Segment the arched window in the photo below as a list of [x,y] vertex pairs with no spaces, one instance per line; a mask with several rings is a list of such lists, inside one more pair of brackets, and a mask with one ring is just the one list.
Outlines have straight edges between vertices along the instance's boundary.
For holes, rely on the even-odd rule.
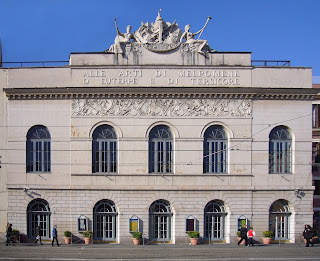
[[223,202],[217,200],[213,200],[207,204],[204,210],[205,230],[205,239],[208,240],[212,241],[223,240],[225,237],[225,219],[227,212],[226,214],[225,208]]
[[36,237],[35,233],[35,229],[37,225],[39,225],[41,229],[41,234],[42,239],[49,239],[50,237],[50,218],[51,214],[49,205],[47,201],[42,199],[35,199],[29,203],[27,209],[28,233],[28,237],[30,238],[34,238]]
[[227,173],[227,151],[228,145],[227,136],[225,131],[223,127],[219,125],[213,125],[208,128],[205,132],[204,136],[203,153],[203,173]]
[[92,173],[117,173],[117,136],[114,130],[114,128],[108,125],[101,125],[95,129],[93,133],[92,148]]
[[117,233],[116,235],[117,227],[117,210],[115,205],[112,201],[108,200],[101,200],[95,205],[94,210],[93,217],[94,215],[94,238],[98,240],[111,241],[113,241],[117,239]]
[[27,152],[26,159],[26,172],[51,172],[51,137],[48,129],[44,126],[40,125],[36,125],[29,129],[27,134],[26,151]]
[[172,144],[173,143],[172,134],[168,126],[162,125],[158,125],[151,130],[149,136],[149,173],[172,173],[173,171],[172,167],[173,163],[173,159]]
[[164,200],[158,200],[154,202],[153,203],[149,208],[150,226],[150,231],[151,239],[154,241],[171,241],[171,226],[172,214],[171,210],[170,203]]
[[271,132],[269,136],[269,173],[292,173],[292,140],[291,135],[288,128],[284,126],[276,126]]
[[286,200],[276,200],[271,206],[269,210],[269,230],[274,232],[275,239],[279,239],[288,240],[289,238],[289,218],[291,214],[290,209]]

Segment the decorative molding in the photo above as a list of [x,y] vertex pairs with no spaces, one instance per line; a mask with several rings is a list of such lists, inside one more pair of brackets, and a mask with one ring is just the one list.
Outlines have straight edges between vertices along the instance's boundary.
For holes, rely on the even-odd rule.
[[246,117],[251,116],[252,108],[252,100],[238,99],[234,100],[230,99],[166,99],[162,98],[154,99],[135,99],[129,98],[125,99],[119,98],[121,99],[72,99],[72,116],[126,116],[130,117],[135,116],[150,116],[173,117],[194,117],[198,116],[205,117],[227,117]]
[[107,98],[116,99],[137,98],[141,99],[150,98],[158,99],[159,98],[178,99],[191,98],[195,99],[199,98],[210,99],[243,99],[266,100],[313,100],[314,94],[301,94],[297,93],[285,94],[278,94],[268,93],[262,94],[256,93],[256,90],[249,93],[219,93],[217,89],[215,93],[202,93],[198,91],[198,93],[156,93],[158,92],[150,93],[128,93],[123,93],[114,91],[109,93],[100,93],[93,90],[87,90],[81,91],[77,90],[73,93],[56,94],[56,89],[51,90],[47,89],[49,93],[45,94],[41,93],[34,93],[35,90],[26,89],[24,93],[21,93],[20,90],[10,89],[5,90],[7,96],[9,100],[54,100],[85,99],[103,99]]

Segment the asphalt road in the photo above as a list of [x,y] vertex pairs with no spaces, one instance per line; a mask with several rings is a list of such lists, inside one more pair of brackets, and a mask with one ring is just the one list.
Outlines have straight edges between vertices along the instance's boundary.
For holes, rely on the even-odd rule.
[[131,260],[202,260],[292,260],[320,260],[320,245],[307,248],[302,245],[294,244],[270,245],[260,245],[253,247],[249,247],[225,244],[203,245],[192,246],[190,245],[151,245],[141,246],[110,244],[78,245],[64,245],[52,247],[49,242],[42,245],[35,245],[30,243],[26,243],[7,246],[2,243],[0,246],[0,260],[48,260],[52,261],[59,260]]

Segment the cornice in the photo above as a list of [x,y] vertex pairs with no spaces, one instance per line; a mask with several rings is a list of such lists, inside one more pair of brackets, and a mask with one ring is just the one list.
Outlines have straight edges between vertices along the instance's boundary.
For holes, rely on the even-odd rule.
[[67,87],[63,88],[17,88],[3,89],[9,100],[54,100],[77,99],[92,99],[119,98],[123,99],[128,98],[132,99],[149,98],[186,99],[191,98],[214,99],[242,99],[265,100],[311,100],[317,95],[317,90],[313,89],[299,88],[263,88],[249,87],[227,88],[198,88],[194,87],[174,88],[169,87],[157,88],[159,87],[151,88],[142,87],[132,88],[119,88],[113,87],[109,88],[93,87],[89,88],[73,87]]

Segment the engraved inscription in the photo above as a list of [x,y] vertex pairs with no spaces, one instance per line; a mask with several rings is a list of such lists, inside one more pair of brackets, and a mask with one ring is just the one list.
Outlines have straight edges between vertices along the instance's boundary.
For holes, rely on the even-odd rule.
[[170,69],[168,70],[156,69],[138,70],[132,69],[126,70],[112,69],[105,69],[103,70],[89,70],[79,71],[82,78],[82,84],[85,86],[124,86],[133,87],[139,85],[142,87],[147,86],[147,87],[154,86],[169,86],[184,87],[188,86],[197,87],[213,87],[224,86],[228,87],[237,86],[244,86],[244,80],[251,79],[245,76],[240,70],[233,70],[227,69],[223,70],[219,69],[212,70],[208,69],[202,70],[197,69],[191,70],[174,70]]

